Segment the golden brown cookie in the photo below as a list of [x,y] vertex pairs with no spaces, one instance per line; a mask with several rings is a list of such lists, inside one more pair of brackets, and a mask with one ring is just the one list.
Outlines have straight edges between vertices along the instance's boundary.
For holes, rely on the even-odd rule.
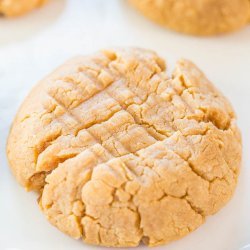
[[235,113],[226,98],[217,90],[194,64],[186,60],[179,60],[171,77],[167,74],[164,61],[154,52],[141,49],[123,49],[105,50],[90,56],[83,56],[70,60],[40,82],[30,93],[19,110],[14,122],[8,139],[7,152],[11,168],[18,181],[29,190],[36,190],[40,192],[39,204],[49,221],[65,233],[76,239],[82,238],[86,243],[108,246],[137,246],[141,241],[150,246],[154,246],[167,243],[185,236],[200,226],[208,216],[217,212],[229,201],[235,189],[241,160],[241,138],[236,123]]
[[3,14],[4,16],[13,17],[22,15],[34,9],[35,8],[39,7],[44,4],[48,0],[0,0],[0,14]]
[[162,25],[179,32],[196,35],[213,35],[233,31],[238,29],[247,24],[250,16],[250,0],[128,0],[132,5],[150,19]]

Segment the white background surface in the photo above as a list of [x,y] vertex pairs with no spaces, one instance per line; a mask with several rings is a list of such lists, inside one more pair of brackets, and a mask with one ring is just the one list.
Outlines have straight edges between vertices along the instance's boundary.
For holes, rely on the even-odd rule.
[[[234,34],[211,38],[198,38],[185,36],[168,31],[146,20],[127,5],[126,1],[118,0],[53,0],[47,6],[24,17],[11,20],[0,18],[0,250],[63,250],[104,249],[96,247],[91,247],[69,238],[48,223],[36,204],[36,195],[32,193],[27,193],[16,183],[9,170],[6,159],[5,152],[6,139],[11,122],[19,105],[32,86],[45,75],[71,56],[90,53],[101,48],[113,46],[137,46],[154,49],[172,65],[178,58],[183,57],[190,59],[197,63],[207,75],[223,92],[231,101],[238,115],[244,143],[244,156],[238,188],[231,202],[215,216],[209,217],[204,225],[188,236],[167,246],[159,247],[154,249],[181,250],[238,250],[250,243],[250,87],[250,26]],[[147,247],[140,246],[140,250]]]

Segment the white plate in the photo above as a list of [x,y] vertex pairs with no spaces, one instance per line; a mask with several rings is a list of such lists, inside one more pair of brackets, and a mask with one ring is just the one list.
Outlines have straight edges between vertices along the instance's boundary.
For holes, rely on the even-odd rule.
[[[244,142],[244,160],[238,187],[233,198],[227,206],[214,216],[208,218],[206,223],[190,235],[178,241],[155,249],[182,250],[230,250],[247,249],[250,239],[250,132],[250,26],[236,33],[224,36],[209,38],[198,38],[185,36],[168,31],[148,21],[131,9],[125,2],[117,0],[51,0],[50,4],[24,17],[11,20],[0,19],[0,148],[0,250],[46,250],[55,249],[64,250],[103,249],[85,245],[66,236],[48,223],[36,204],[36,195],[32,193],[26,193],[16,182],[10,172],[6,161],[5,150],[6,139],[11,122],[20,103],[33,85],[45,75],[68,58],[75,55],[90,53],[103,47],[118,46],[137,46],[154,49],[172,64],[181,57],[190,58],[201,67],[212,81],[231,99],[239,118],[239,125],[242,130]],[[143,245],[138,249],[147,249]]]

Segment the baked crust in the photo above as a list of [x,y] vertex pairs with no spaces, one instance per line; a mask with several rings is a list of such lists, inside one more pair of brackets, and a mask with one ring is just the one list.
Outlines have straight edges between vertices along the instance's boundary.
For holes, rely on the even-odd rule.
[[10,133],[7,148],[7,153],[11,168],[18,181],[29,190],[36,190],[40,192],[39,204],[49,221],[65,233],[76,239],[81,238],[87,243],[99,245],[119,247],[137,246],[142,241],[150,246],[164,244],[182,237],[199,227],[209,215],[214,214],[226,204],[233,194],[237,181],[241,158],[241,136],[236,124],[235,113],[226,98],[212,85],[201,71],[191,61],[179,60],[171,77],[166,73],[165,62],[154,52],[141,49],[112,49],[99,52],[93,55],[72,59],[59,68],[39,83],[30,93],[19,110]]

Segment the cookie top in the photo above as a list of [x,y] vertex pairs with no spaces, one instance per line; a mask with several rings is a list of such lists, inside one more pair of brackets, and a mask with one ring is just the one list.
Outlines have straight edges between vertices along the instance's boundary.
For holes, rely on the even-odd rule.
[[10,133],[7,148],[8,158],[13,172],[19,182],[29,190],[38,190],[40,194],[40,205],[50,222],[66,233],[75,238],[81,238],[88,243],[109,246],[137,246],[141,241],[151,246],[163,244],[181,237],[194,230],[204,222],[205,217],[218,211],[231,197],[235,188],[241,159],[241,140],[233,109],[225,97],[214,87],[194,64],[186,60],[179,60],[171,77],[166,72],[164,61],[154,52],[141,49],[128,48],[104,50],[93,55],[73,58],[44,79],[31,91],[18,112]]
[[163,0],[129,0],[130,3],[146,16],[155,22],[179,32],[196,35],[213,35],[233,31],[238,29],[247,24],[250,18],[250,0]]
[[18,16],[22,15],[34,9],[35,8],[39,7],[44,4],[48,0],[0,0],[0,14],[2,14],[5,16],[11,17]]

